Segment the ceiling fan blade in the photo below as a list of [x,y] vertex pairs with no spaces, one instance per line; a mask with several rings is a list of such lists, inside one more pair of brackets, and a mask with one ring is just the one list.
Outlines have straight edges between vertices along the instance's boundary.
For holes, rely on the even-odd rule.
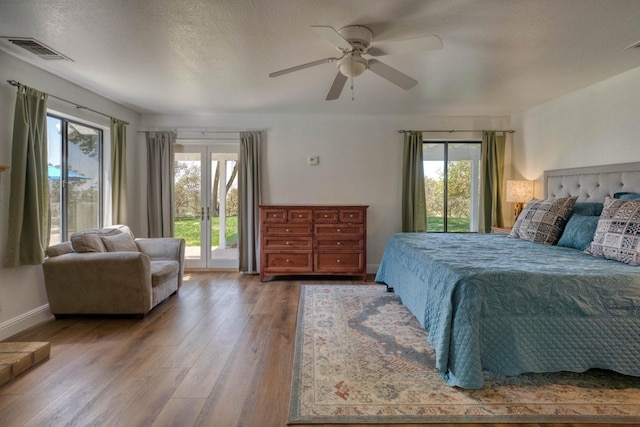
[[327,95],[326,100],[333,100],[338,99],[346,83],[348,78],[340,72],[339,70],[333,83]]
[[414,79],[387,65],[375,59],[368,59],[369,68],[371,71],[403,89],[408,90],[415,86],[418,82]]
[[338,58],[331,57],[307,63],[292,67],[278,71],[270,73],[268,77],[276,77],[293,72],[307,68],[323,64],[332,62],[338,59]]
[[345,50],[351,50],[352,48],[351,44],[347,40],[343,38],[341,34],[336,31],[333,27],[327,26],[312,26],[313,31],[327,40],[335,46],[340,49]]
[[410,54],[433,50],[439,50],[443,48],[442,40],[437,36],[428,36],[411,39],[392,42],[388,42],[376,43],[369,49],[367,53],[373,56],[381,56],[393,54],[395,55]]

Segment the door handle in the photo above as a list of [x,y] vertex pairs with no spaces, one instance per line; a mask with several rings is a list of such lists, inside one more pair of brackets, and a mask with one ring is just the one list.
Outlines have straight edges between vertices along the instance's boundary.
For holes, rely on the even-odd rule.
[[201,207],[201,221],[204,221],[204,207]]
[[211,220],[210,219],[210,207],[207,206],[206,210],[207,212],[207,221]]

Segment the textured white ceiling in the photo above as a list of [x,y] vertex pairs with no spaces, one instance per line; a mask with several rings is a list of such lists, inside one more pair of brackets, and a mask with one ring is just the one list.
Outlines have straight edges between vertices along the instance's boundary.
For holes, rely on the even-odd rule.
[[[226,113],[381,114],[497,115],[514,113],[571,92],[640,65],[640,49],[622,49],[640,39],[640,0],[210,0],[32,0],[26,1],[0,0],[0,36],[33,37],[74,60],[74,62],[46,61],[2,43],[1,48],[37,66],[141,112],[173,114]],[[372,28],[375,41],[393,41],[435,34],[443,40],[444,50],[379,58],[420,82],[407,92],[368,72],[354,80],[353,102],[348,83],[339,100],[324,101],[337,69],[333,62],[276,78],[268,78],[270,72],[337,54],[334,47],[311,30],[312,24],[339,27],[358,24]]]

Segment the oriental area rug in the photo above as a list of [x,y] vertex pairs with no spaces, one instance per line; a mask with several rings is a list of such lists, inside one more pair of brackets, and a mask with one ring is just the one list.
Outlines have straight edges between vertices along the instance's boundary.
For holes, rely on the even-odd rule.
[[523,374],[518,376],[502,377],[485,371],[485,386],[479,390],[468,390],[446,385],[435,368],[435,353],[427,341],[428,334],[395,294],[386,292],[386,287],[378,285],[306,285],[302,287],[299,307],[289,424],[374,423],[556,423],[582,422],[587,423],[640,423],[640,379],[602,370],[592,370],[582,373]]

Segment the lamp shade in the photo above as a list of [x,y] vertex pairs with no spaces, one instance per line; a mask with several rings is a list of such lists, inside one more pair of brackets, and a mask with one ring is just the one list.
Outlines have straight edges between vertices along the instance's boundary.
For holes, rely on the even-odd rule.
[[508,180],[506,188],[506,201],[509,202],[521,203],[525,203],[532,199],[533,187],[533,181],[519,180]]

